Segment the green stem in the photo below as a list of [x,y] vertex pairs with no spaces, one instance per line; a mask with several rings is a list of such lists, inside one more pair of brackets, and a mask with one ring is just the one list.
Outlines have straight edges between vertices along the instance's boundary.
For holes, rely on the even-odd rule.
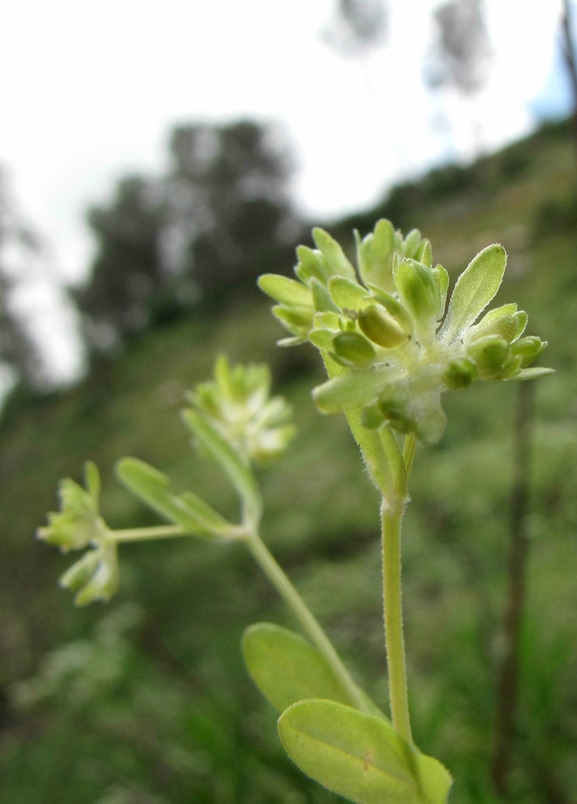
[[406,484],[409,481],[416,451],[417,441],[416,435],[412,432],[406,435],[403,446],[403,459],[405,467]]
[[299,594],[256,532],[251,532],[245,539],[248,548],[266,575],[298,619],[305,631],[329,664],[337,677],[347,691],[352,705],[364,712],[371,712],[364,700],[360,690],[350,675],[324,631]]
[[401,586],[401,527],[404,505],[390,506],[384,501],[382,509],[383,565],[384,593],[384,617],[391,712],[394,728],[411,744],[412,739],[408,703],[407,681],[403,629]]
[[164,525],[166,526],[151,527],[130,529],[109,531],[108,536],[116,542],[126,542],[152,539],[176,537],[190,535],[190,531],[178,525]]

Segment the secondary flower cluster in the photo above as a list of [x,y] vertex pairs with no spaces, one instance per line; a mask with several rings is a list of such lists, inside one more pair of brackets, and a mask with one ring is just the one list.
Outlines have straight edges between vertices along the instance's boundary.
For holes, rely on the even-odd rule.
[[116,543],[109,537],[110,531],[99,514],[99,501],[100,481],[97,467],[89,461],[86,465],[86,490],[69,478],[61,481],[59,491],[62,511],[48,514],[49,526],[38,530],[38,538],[59,547],[63,552],[91,548],[60,577],[60,585],[77,593],[75,599],[76,605],[84,605],[96,600],[109,600],[118,589],[119,572]]
[[511,303],[490,311],[477,323],[480,315],[498,291],[506,265],[506,253],[501,245],[492,245],[480,252],[458,279],[447,308],[449,277],[442,265],[433,265],[431,244],[415,229],[405,237],[386,220],[379,220],[373,232],[361,240],[356,233],[358,275],[339,244],[322,229],[312,231],[317,249],[300,246],[297,250],[298,262],[295,271],[299,281],[272,274],[262,276],[258,282],[262,290],[278,302],[272,311],[292,336],[279,342],[284,346],[310,341],[321,351],[331,379],[313,391],[318,408],[327,413],[360,409],[364,426],[377,428],[386,423],[401,433],[414,432],[424,443],[436,443],[444,432],[446,419],[440,403],[443,391],[464,388],[474,380],[525,380],[550,372],[546,369],[527,369],[547,344],[536,337],[521,337],[527,324],[527,314]]
[[264,364],[230,365],[226,356],[220,356],[215,363],[214,380],[198,384],[188,397],[190,402],[237,451],[245,461],[269,462],[283,453],[296,432],[294,425],[290,423],[292,408],[281,395],[270,398],[271,378],[269,367]]
[[[143,461],[133,458],[125,458],[117,464],[117,473],[121,481],[143,502],[171,523],[167,530],[160,527],[114,531],[109,528],[99,514],[100,479],[96,465],[86,463],[86,489],[70,479],[61,480],[59,489],[61,511],[48,514],[49,526],[38,529],[38,537],[64,551],[88,549],[61,577],[60,584],[76,592],[75,603],[81,606],[96,600],[107,600],[117,591],[119,578],[118,542],[168,536],[192,535],[207,539],[226,540],[237,538],[240,527],[230,523],[207,503],[191,492],[173,493],[168,477]],[[214,380],[198,384],[188,397],[194,408],[183,411],[184,422],[192,429],[199,447],[223,470],[241,497],[244,514],[258,520],[261,512],[260,493],[250,465],[253,460],[267,462],[283,453],[295,433],[295,426],[289,423],[293,408],[281,397],[270,397],[270,371],[266,365],[230,365],[226,357],[222,356],[215,363]]]

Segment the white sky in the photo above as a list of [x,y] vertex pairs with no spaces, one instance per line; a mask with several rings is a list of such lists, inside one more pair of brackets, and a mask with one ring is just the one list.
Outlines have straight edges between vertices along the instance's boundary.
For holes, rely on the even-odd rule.
[[[424,88],[422,59],[431,39],[431,10],[439,0],[390,0],[389,46],[362,61],[341,57],[323,43],[319,34],[333,16],[332,0],[52,0],[6,1],[0,14],[0,164],[8,169],[19,204],[52,245],[55,270],[65,280],[84,276],[93,246],[82,221],[87,204],[107,199],[115,179],[127,171],[160,172],[165,164],[167,135],[173,123],[189,121],[221,122],[242,117],[283,122],[298,165],[293,192],[302,211],[320,219],[359,209],[375,201],[394,180],[449,155],[465,156],[481,143],[487,150],[525,133],[533,123],[529,105],[541,91],[552,68],[561,0],[486,0],[487,19],[494,52],[489,84],[473,106],[454,97],[431,99]],[[450,128],[449,139],[433,132],[432,119],[441,115]],[[55,322],[44,337],[64,348]]]

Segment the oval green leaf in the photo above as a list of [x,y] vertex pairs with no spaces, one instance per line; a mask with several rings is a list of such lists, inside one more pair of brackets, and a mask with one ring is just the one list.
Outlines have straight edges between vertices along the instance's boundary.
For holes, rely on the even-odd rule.
[[256,685],[269,702],[280,712],[299,701],[314,698],[324,698],[347,704],[352,705],[351,696],[335,675],[327,661],[313,645],[296,633],[285,628],[269,623],[258,623],[251,626],[244,632],[242,644],[244,658],[250,675]]
[[419,788],[413,774],[414,757],[408,745],[386,721],[336,702],[327,700],[308,700],[293,704],[279,719],[279,734],[287,754],[303,772],[330,790],[358,804],[417,804],[419,800]]
[[452,783],[452,777],[445,767],[437,760],[416,750],[413,753],[414,766],[413,764],[414,773],[420,790],[420,796],[418,800],[420,804],[446,804],[448,796]]
[[124,458],[117,464],[117,474],[120,479],[131,491],[151,508],[169,520],[183,527],[191,534],[207,538],[224,537],[230,529],[230,524],[205,502],[191,492],[187,492],[180,497],[170,491],[168,477],[143,461],[133,458]]

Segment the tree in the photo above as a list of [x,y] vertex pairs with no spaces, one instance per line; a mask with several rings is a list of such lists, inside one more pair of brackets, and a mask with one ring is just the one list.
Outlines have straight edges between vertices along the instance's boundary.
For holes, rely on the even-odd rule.
[[451,0],[437,9],[434,15],[437,34],[437,39],[433,46],[429,62],[427,79],[432,89],[452,86],[465,96],[469,96],[478,92],[484,84],[491,50],[482,12],[481,0]]
[[98,248],[90,279],[86,286],[75,291],[74,295],[80,309],[85,315],[86,333],[91,346],[103,349],[110,348],[128,333],[142,329],[148,322],[154,298],[163,287],[164,279],[159,243],[164,217],[164,208],[159,182],[135,176],[123,178],[118,184],[111,204],[107,207],[93,207],[88,214],[88,222],[97,239]]
[[41,382],[44,368],[41,353],[22,317],[17,312],[14,301],[20,284],[27,279],[25,267],[42,253],[42,244],[35,232],[22,218],[10,193],[7,180],[4,174],[0,171],[0,364],[12,382],[18,379],[34,386]]
[[258,275],[271,269],[288,271],[292,263],[294,245],[302,229],[288,199],[290,163],[285,150],[277,144],[274,128],[241,121],[227,126],[183,125],[174,129],[170,141],[171,164],[167,176],[155,178],[127,177],[118,184],[111,204],[90,209],[88,221],[99,243],[89,282],[74,294],[86,318],[86,331],[92,347],[109,348],[131,333],[142,329],[155,317],[164,316],[199,302],[219,305],[239,286],[251,286]]
[[290,167],[288,155],[275,144],[273,129],[248,122],[240,122],[225,127],[181,126],[173,132],[170,148],[173,161],[173,169],[166,182],[167,198],[172,226],[172,241],[181,243],[173,269],[185,276],[191,276],[203,298],[218,300],[226,296],[235,287],[252,284],[258,275],[275,266],[288,269],[292,263],[294,241],[298,238],[300,226],[288,200],[288,182]]
[[361,55],[369,49],[380,46],[383,42],[387,32],[387,9],[383,0],[337,0],[335,16],[330,26],[323,34],[326,41],[344,55]]

